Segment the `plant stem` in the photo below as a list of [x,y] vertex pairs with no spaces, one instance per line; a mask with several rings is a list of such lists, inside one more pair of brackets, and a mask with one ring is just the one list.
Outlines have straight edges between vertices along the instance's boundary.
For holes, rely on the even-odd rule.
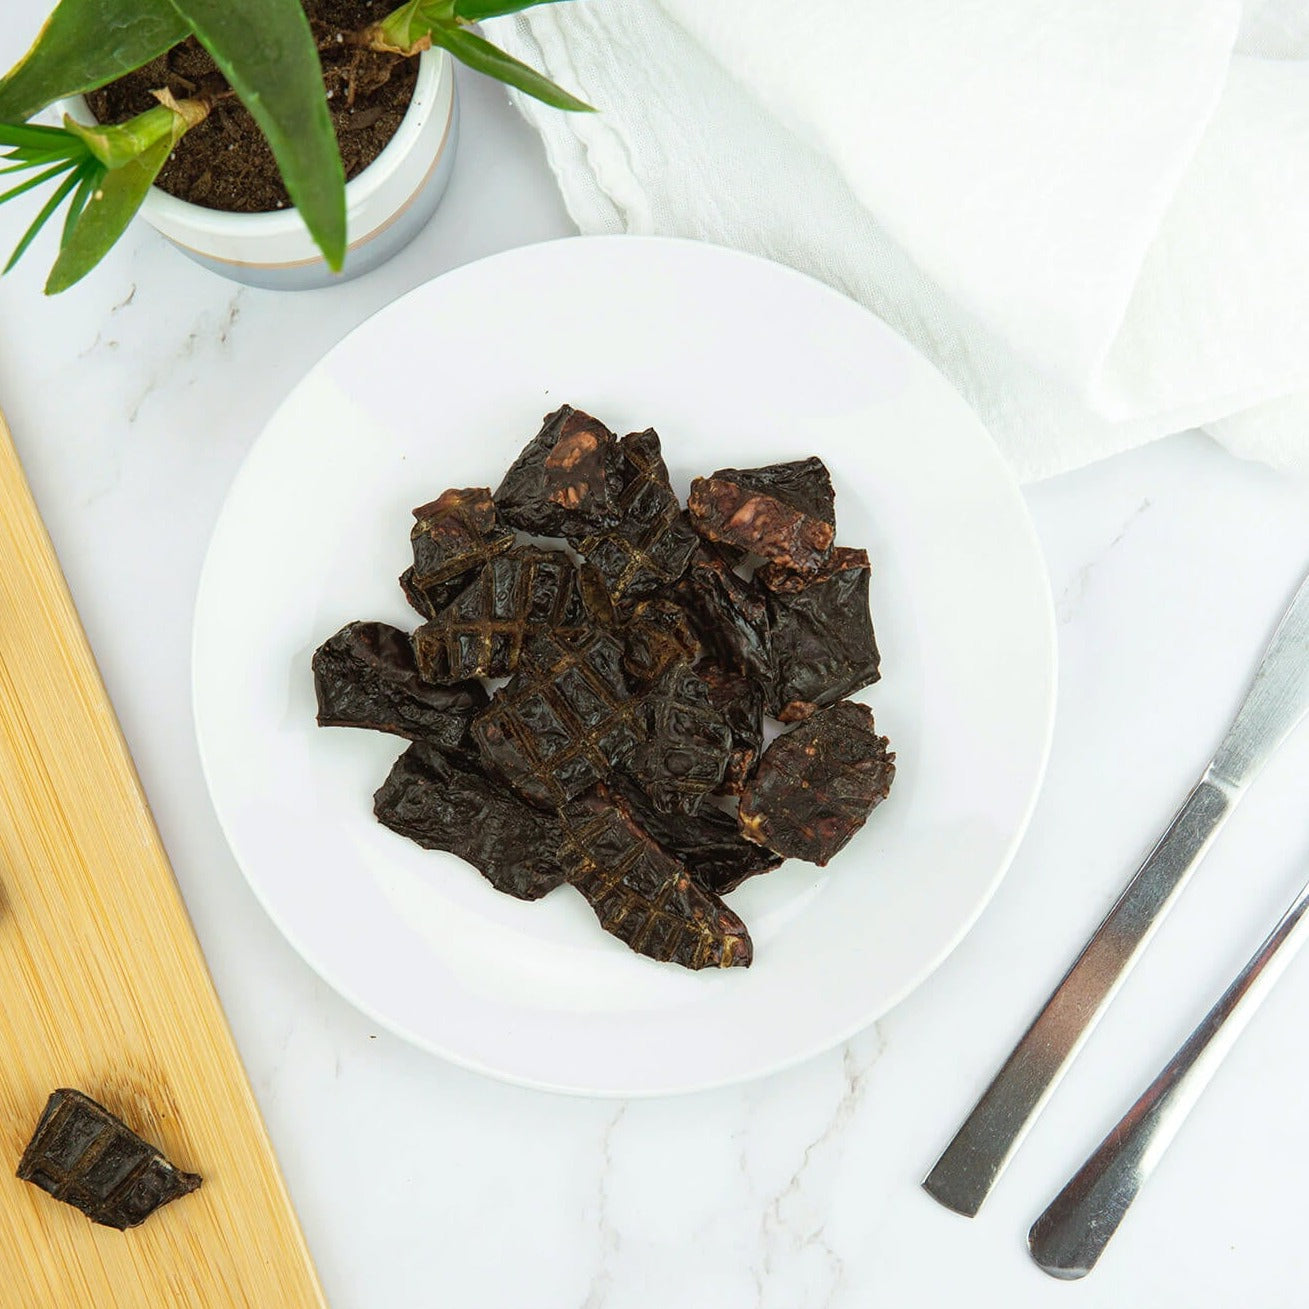
[[414,57],[430,49],[433,43],[430,32],[423,35],[415,41],[407,45],[398,44],[383,23],[374,23],[362,29],[345,35],[345,43],[375,52],[399,55],[405,57]]
[[118,125],[84,125],[65,116],[65,128],[81,139],[93,155],[110,171],[140,157],[160,140],[170,139],[170,149],[189,130],[205,120],[213,107],[211,97],[205,93],[178,101],[168,90],[154,92],[159,104]]
[[[513,57],[473,31],[471,21],[459,15],[456,0],[409,0],[381,20],[345,37],[348,42],[373,50],[409,57],[439,46],[468,67],[499,81],[556,108],[571,112],[595,112],[591,106],[525,63]],[[528,0],[527,4],[510,1],[503,5],[490,4],[486,14],[515,12],[549,0]]]

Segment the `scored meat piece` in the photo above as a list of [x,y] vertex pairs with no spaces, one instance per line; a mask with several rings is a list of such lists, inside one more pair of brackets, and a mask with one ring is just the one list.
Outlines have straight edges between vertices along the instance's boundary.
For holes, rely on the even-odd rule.
[[426,741],[448,751],[469,747],[469,728],[474,717],[487,705],[489,699],[480,682],[466,681],[438,687],[421,678],[407,633],[381,622],[355,622],[346,625],[315,652],[312,663],[320,726],[343,726],[383,731],[415,741]]
[[412,643],[420,674],[431,682],[442,683],[472,677],[508,677],[516,669],[523,644],[535,631],[578,625],[582,616],[575,566],[563,552],[520,546],[486,564],[468,587],[443,610],[413,633]]
[[654,592],[681,577],[699,540],[691,528],[672,489],[656,431],[649,429],[624,436],[619,444],[622,461],[623,486],[618,498],[619,522],[608,531],[587,536],[578,543],[578,549],[597,574],[614,604]]
[[686,574],[675,586],[674,595],[687,611],[704,652],[726,668],[768,682],[775,675],[766,604],[762,588],[736,574],[729,562],[712,547],[701,546],[692,558]]
[[712,662],[702,662],[695,670],[708,687],[710,703],[722,714],[731,735],[731,746],[721,789],[722,794],[739,795],[746,782],[753,776],[763,750],[763,718],[765,697],[763,687],[756,680],[730,671]]
[[688,505],[692,525],[706,540],[719,541],[776,562],[780,567],[812,575],[828,556],[835,536],[834,493],[828,471],[820,459],[813,458],[752,469],[723,469],[692,483]]
[[628,812],[634,821],[667,853],[685,865],[700,886],[718,895],[728,894],[748,878],[777,869],[784,861],[781,856],[742,837],[736,815],[706,803],[694,814],[661,814],[637,788],[625,785],[619,793],[611,792],[614,803]]
[[515,678],[499,690],[472,727],[484,767],[501,777],[532,803],[548,808],[560,807],[628,760],[637,741],[639,702],[631,697],[622,665],[622,647],[612,635],[596,630],[573,633],[557,632],[540,635],[525,649]]
[[661,596],[653,596],[639,601],[625,609],[620,634],[624,643],[624,667],[638,689],[649,689],[673,664],[694,663],[701,656],[702,648],[686,610],[674,600]]
[[498,522],[489,488],[451,488],[434,501],[414,509],[415,523],[411,531],[411,543],[414,559],[412,581],[414,587],[428,593],[480,567],[491,559],[508,551],[514,545],[514,534],[510,528]]
[[617,807],[604,787],[597,787],[565,808],[560,815],[564,826],[563,857],[569,880],[587,899],[602,927],[636,951],[660,962],[673,962],[692,969],[750,965],[753,946],[744,923],[715,896],[695,883],[687,868],[661,849],[624,809]]
[[572,541],[616,525],[619,517],[618,497],[622,487],[622,461],[616,437],[603,423],[583,412],[566,405],[546,417],[538,435],[523,449],[494,494],[494,501],[502,520],[524,532],[546,536],[563,536]]
[[398,580],[406,599],[413,609],[427,619],[433,618],[445,608],[473,581],[480,567],[458,575],[443,582],[422,586],[417,581],[414,567],[410,566],[400,576]]
[[608,628],[617,626],[620,620],[601,578],[591,566],[583,561],[578,570],[578,587],[586,620],[590,625]]
[[818,712],[790,732],[774,741],[764,755],[757,773],[740,798],[739,821],[744,836],[783,855],[825,865],[863,825],[872,809],[887,796],[895,775],[894,754],[887,751],[888,739],[877,735],[869,707],[849,701],[841,701]]
[[51,1093],[33,1135],[22,1156],[16,1176],[76,1208],[96,1223],[123,1231],[140,1224],[161,1207],[200,1188],[202,1177],[180,1170],[112,1113],[82,1092],[63,1087]]
[[708,686],[685,664],[670,667],[644,699],[641,717],[643,731],[626,767],[657,809],[666,813],[696,813],[705,797],[722,785],[732,746],[732,736],[724,717],[711,703]]
[[805,580],[793,573],[776,574],[771,564],[757,573],[768,589],[767,602],[776,675],[769,689],[769,712],[784,722],[795,722],[879,679],[879,656],[869,608],[870,565],[866,551],[839,547],[813,578]]
[[470,767],[452,761],[433,749],[415,744],[400,757],[374,798],[374,814],[385,826],[426,848],[447,851],[470,863],[498,890],[523,900],[537,900],[565,881],[560,855],[561,829],[557,819],[517,798],[500,784]]
[[[824,865],[851,839],[892,785],[896,761],[866,708],[845,698],[879,678],[879,652],[868,607],[871,573],[866,552],[835,547],[835,493],[827,467],[815,457],[745,469],[726,468],[694,481],[686,508],[675,493],[655,429],[616,434],[591,415],[564,404],[545,418],[496,488],[453,488],[413,511],[412,562],[398,582],[422,623],[410,636],[382,623],[351,623],[314,653],[320,723],[372,727],[412,741],[373,798],[378,821],[426,848],[448,851],[474,865],[500,891],[530,901],[568,880],[585,896],[605,929],[648,956],[694,968],[749,965],[753,949],[747,930],[719,897],[792,857]],[[793,727],[765,751],[777,718]]]

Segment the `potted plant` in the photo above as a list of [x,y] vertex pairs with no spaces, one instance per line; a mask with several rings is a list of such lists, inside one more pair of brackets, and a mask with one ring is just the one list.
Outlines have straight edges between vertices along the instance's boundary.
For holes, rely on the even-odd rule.
[[[0,203],[45,192],[43,202],[4,271],[13,266],[57,214],[63,213],[59,249],[45,291],[53,295],[75,284],[103,258],[138,211],[188,255],[236,280],[280,288],[310,287],[367,271],[405,245],[429,218],[448,180],[457,124],[451,57],[561,109],[584,112],[589,106],[470,30],[473,23],[553,0],[411,0],[388,12],[382,0],[60,0],[28,54],[0,82],[0,151]],[[360,157],[351,136],[351,180],[347,183],[340,142],[366,118],[372,143]],[[355,93],[364,81],[386,88],[387,105],[360,107]],[[59,128],[30,121],[51,104],[65,111]],[[215,176],[227,177],[225,194],[212,195]]]

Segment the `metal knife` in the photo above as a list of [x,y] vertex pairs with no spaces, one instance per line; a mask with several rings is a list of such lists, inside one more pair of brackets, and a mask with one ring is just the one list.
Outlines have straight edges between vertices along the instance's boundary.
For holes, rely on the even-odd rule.
[[1138,1193],[1243,1030],[1309,934],[1309,889],[1307,885],[1249,962],[1171,1060],[1029,1230],[1028,1244],[1033,1260],[1046,1272],[1065,1281],[1083,1277],[1094,1267]]
[[966,1216],[974,1216],[1167,911],[1252,780],[1309,709],[1309,576],[1305,577],[1271,641],[1249,691],[1217,753],[1159,841],[1120,896],[923,1182],[924,1188],[943,1205]]

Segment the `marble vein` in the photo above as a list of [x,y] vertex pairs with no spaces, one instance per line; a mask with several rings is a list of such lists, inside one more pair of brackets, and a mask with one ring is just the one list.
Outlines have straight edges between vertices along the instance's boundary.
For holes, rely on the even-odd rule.
[[805,1146],[798,1165],[784,1185],[764,1205],[761,1221],[762,1266],[753,1270],[760,1309],[772,1304],[781,1309],[795,1309],[792,1280],[779,1269],[783,1259],[799,1265],[814,1253],[821,1257],[824,1286],[819,1299],[806,1295],[804,1305],[831,1307],[846,1281],[845,1260],[828,1239],[825,1224],[831,1170],[839,1157],[844,1134],[858,1114],[874,1068],[888,1046],[880,1024],[876,1024],[846,1045],[842,1052],[842,1094],[821,1130]]
[[596,1207],[596,1229],[599,1247],[595,1273],[581,1309],[603,1309],[613,1285],[613,1266],[621,1252],[621,1235],[611,1216],[609,1186],[613,1160],[612,1152],[614,1137],[627,1112],[628,1105],[623,1101],[605,1126],[600,1143],[600,1165]]
[[1111,540],[1089,560],[1081,565],[1061,592],[1056,602],[1057,619],[1060,626],[1065,626],[1074,619],[1088,590],[1092,577],[1106,559],[1129,535],[1138,522],[1152,507],[1152,500],[1146,496],[1129,514]]
[[[75,357],[80,361],[90,358],[100,350],[117,350],[121,343],[116,337],[105,339],[105,329],[100,327],[90,344],[78,351]],[[109,307],[106,317],[110,319],[134,303],[138,287],[134,281],[125,296]]]
[[[214,323],[208,314],[202,315],[173,352],[165,357],[148,375],[127,409],[126,422],[135,425],[144,408],[163,386],[171,382],[188,362],[200,356],[225,353],[229,347],[235,327],[241,316],[245,288],[239,288],[232,295]],[[122,304],[131,303],[131,294]]]

